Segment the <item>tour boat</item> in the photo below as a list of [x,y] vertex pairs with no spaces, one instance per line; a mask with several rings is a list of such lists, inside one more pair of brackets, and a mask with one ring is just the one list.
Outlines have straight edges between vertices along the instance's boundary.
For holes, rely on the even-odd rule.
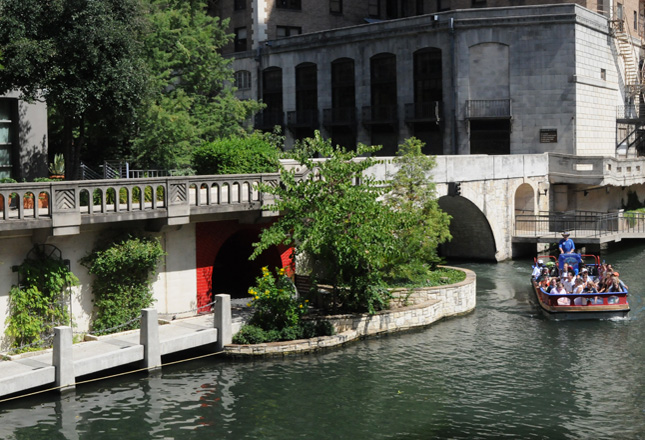
[[[550,294],[540,287],[538,281],[532,276],[531,281],[537,300],[542,311],[548,318],[558,320],[595,319],[603,319],[622,318],[626,317],[630,309],[628,301],[628,291],[615,292],[568,294]],[[558,259],[549,255],[536,257],[534,262],[536,266],[539,260],[544,261],[544,266],[548,268],[553,276],[562,272],[565,263],[572,267],[576,275],[585,268],[592,279],[597,280],[598,270],[600,266],[600,258],[595,255],[582,255],[573,253],[571,254],[561,254]]]

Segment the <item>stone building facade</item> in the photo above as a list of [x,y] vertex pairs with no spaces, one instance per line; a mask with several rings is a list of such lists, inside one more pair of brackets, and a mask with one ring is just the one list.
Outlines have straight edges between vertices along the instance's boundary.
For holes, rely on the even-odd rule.
[[0,178],[12,178],[16,180],[30,180],[36,177],[46,176],[48,160],[47,111],[45,102],[28,103],[20,100],[17,92],[11,92],[0,97]]
[[[617,108],[636,104],[633,83],[641,80],[629,77],[629,70],[639,58],[640,39],[629,34],[629,50],[619,44],[615,23],[606,16],[576,4],[499,8],[472,8],[377,22],[274,39],[269,38],[254,51],[236,53],[234,63],[239,97],[262,100],[268,107],[254,120],[256,128],[270,130],[277,124],[283,127],[289,143],[312,134],[317,129],[337,143],[350,147],[359,142],[384,145],[381,155],[392,155],[402,140],[414,135],[427,143],[426,154],[528,154],[550,152],[580,155],[613,155],[634,120],[617,120]],[[629,20],[623,20],[621,27],[629,27]]]

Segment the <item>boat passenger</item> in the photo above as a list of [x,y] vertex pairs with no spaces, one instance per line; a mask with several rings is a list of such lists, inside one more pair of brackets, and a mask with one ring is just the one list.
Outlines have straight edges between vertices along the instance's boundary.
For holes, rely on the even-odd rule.
[[554,277],[552,278],[551,278],[548,285],[546,289],[545,289],[547,293],[551,293],[551,291],[555,289],[559,280],[558,278]]
[[541,273],[542,271],[542,267],[544,264],[542,259],[539,259],[537,263],[534,267],[532,272],[532,276],[533,278],[537,278]]
[[601,265],[598,268],[597,272],[598,279],[602,279],[607,271],[607,264],[603,261]]
[[576,294],[580,294],[583,293],[584,285],[582,278],[576,278],[574,284],[572,293]]
[[[554,294],[561,295],[566,295],[567,293],[563,285],[563,283],[559,282],[561,283],[557,283],[556,288],[550,293]],[[570,299],[565,296],[561,297],[557,299],[557,304],[560,305],[570,305]]]
[[566,254],[573,253],[575,249],[575,245],[572,239],[569,238],[570,234],[569,232],[565,231],[561,233],[563,238],[559,241],[559,248],[560,252]]
[[628,290],[628,286],[625,285],[619,278],[619,273],[617,272],[613,272],[613,276],[614,280],[617,280],[619,285],[623,292]]
[[575,275],[571,272],[569,272],[567,277],[564,277],[562,283],[565,290],[569,293],[573,291],[575,280]]

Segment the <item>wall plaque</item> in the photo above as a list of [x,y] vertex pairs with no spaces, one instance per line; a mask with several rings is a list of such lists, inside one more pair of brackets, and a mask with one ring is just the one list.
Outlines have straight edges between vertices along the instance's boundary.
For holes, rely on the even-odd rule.
[[540,143],[557,143],[557,129],[540,129]]

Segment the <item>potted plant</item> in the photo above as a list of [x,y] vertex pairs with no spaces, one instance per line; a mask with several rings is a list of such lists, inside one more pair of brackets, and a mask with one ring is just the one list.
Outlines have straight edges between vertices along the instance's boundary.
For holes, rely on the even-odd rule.
[[54,162],[49,164],[50,178],[55,179],[64,179],[65,175],[65,162],[63,154],[55,154],[54,158]]

